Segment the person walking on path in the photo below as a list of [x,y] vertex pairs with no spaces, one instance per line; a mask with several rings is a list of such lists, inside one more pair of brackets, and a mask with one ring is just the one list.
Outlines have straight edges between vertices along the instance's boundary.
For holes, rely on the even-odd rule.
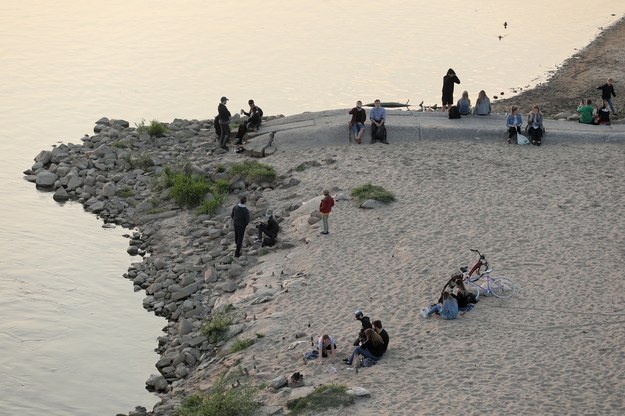
[[246,228],[250,221],[250,215],[249,211],[245,205],[246,201],[246,197],[241,195],[240,201],[232,210],[231,217],[233,221],[234,228],[235,234],[235,245],[236,243],[235,257],[240,257],[243,240]]
[[334,199],[330,195],[329,190],[324,190],[323,193],[324,196],[320,202],[319,211],[320,212],[323,226],[323,231],[322,229],[321,234],[325,235],[329,234],[329,221],[328,221],[330,213],[334,204]]
[[353,134],[355,142],[360,145],[361,139],[365,129],[366,115],[366,110],[362,107],[362,103],[359,99],[356,104],[356,106],[350,110],[348,114],[352,115],[350,122],[350,129]]
[[229,139],[231,134],[229,123],[230,123],[231,114],[226,105],[228,98],[224,96],[220,98],[220,103],[218,106],[218,116],[220,128],[220,147],[225,150],[228,150],[226,143]]
[[446,75],[443,77],[442,98],[442,112],[447,111],[454,103],[453,96],[454,88],[454,84],[460,84],[460,81],[455,72],[452,68],[449,68]]
[[617,116],[617,113],[612,101],[612,97],[616,97],[615,91],[613,85],[613,79],[609,78],[606,83],[596,88],[602,90],[602,99],[607,102],[613,114],[613,115]]

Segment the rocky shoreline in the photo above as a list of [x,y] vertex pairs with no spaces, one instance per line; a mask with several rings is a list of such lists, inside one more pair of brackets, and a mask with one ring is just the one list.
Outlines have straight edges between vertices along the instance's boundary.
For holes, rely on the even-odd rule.
[[[36,156],[34,165],[25,172],[25,179],[36,184],[39,189],[54,191],[54,200],[61,201],[72,199],[82,203],[86,210],[97,215],[107,224],[116,224],[135,230],[129,236],[128,254],[143,256],[142,261],[134,263],[123,276],[133,281],[135,291],[145,291],[144,308],[167,319],[168,324],[158,342],[157,351],[161,357],[156,366],[160,374],[151,376],[146,382],[147,388],[160,394],[161,400],[151,412],[140,406],[128,415],[170,415],[183,397],[196,391],[199,381],[190,376],[202,369],[202,383],[207,383],[207,373],[215,378],[224,367],[220,363],[218,372],[211,368],[225,342],[211,343],[201,332],[202,324],[214,308],[228,304],[234,291],[252,286],[251,304],[266,302],[281,290],[281,284],[266,285],[259,291],[254,287],[255,279],[247,274],[247,270],[258,262],[258,256],[306,243],[290,240],[288,233],[282,233],[275,247],[265,248],[252,244],[256,229],[251,225],[247,230],[247,244],[238,260],[233,255],[234,231],[230,228],[229,207],[234,205],[238,196],[246,195],[253,218],[261,218],[267,208],[272,207],[278,219],[282,220],[301,205],[301,201],[285,200],[278,207],[263,194],[267,191],[291,188],[299,183],[288,172],[270,183],[247,183],[240,177],[227,177],[224,169],[245,156],[219,149],[211,120],[176,120],[166,125],[170,133],[157,139],[140,133],[126,121],[102,118],[96,122],[95,135],[82,137],[82,144],[61,144]],[[179,207],[169,199],[169,191],[159,189],[154,182],[167,166],[176,166],[212,180],[226,179],[230,180],[230,196],[216,215],[196,215],[193,211]],[[228,330],[227,338],[231,339],[240,332],[246,321],[255,319],[245,315]],[[253,142],[262,143],[264,138],[260,135]],[[319,220],[313,215],[310,224]]]

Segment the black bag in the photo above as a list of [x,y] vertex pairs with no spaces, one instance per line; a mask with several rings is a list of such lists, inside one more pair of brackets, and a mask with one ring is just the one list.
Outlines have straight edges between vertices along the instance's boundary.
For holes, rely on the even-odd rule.
[[461,117],[459,110],[460,109],[456,106],[451,106],[449,109],[448,115],[449,119],[460,119]]
[[377,127],[375,131],[373,140],[380,141],[386,141],[386,131],[385,126],[384,124],[378,127]]

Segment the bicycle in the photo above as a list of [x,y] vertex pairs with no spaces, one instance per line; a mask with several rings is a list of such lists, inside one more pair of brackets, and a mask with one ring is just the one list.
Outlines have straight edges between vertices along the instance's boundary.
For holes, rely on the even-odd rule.
[[[509,298],[515,294],[516,287],[512,279],[508,277],[491,277],[491,270],[484,254],[482,254],[476,249],[470,249],[479,255],[479,258],[468,272],[468,265],[460,268],[463,274],[463,280],[467,289],[475,288],[476,292],[476,298],[479,298],[480,292],[485,296],[493,295],[499,298]],[[479,282],[482,278],[483,280]]]

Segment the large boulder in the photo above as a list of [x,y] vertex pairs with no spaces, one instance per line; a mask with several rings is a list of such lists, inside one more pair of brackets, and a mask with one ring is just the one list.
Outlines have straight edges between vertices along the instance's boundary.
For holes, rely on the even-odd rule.
[[47,170],[45,170],[38,173],[36,179],[36,185],[43,188],[52,188],[58,179],[57,175]]

